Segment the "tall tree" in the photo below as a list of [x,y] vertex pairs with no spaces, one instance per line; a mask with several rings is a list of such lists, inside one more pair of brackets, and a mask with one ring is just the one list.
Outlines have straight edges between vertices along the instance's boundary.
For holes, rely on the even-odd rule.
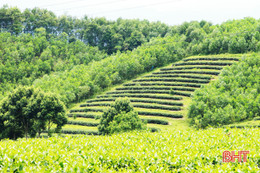
[[[67,118],[65,116],[65,107],[61,101],[54,95],[45,93],[39,90],[32,87],[19,87],[7,97],[4,99],[0,105],[0,123],[1,127],[0,138],[6,138],[17,139],[18,137],[22,137],[35,136],[38,132],[39,136],[42,131],[48,129],[49,131],[51,127],[55,127],[56,131],[59,131],[63,125],[67,122]],[[50,125],[55,124],[55,126]]]

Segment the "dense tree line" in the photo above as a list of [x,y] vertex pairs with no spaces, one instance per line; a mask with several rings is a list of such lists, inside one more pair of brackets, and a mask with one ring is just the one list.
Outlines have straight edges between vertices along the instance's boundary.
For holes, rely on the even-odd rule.
[[[252,18],[247,18],[240,20],[228,21],[220,25],[213,25],[207,21],[195,22],[186,22],[181,25],[171,27],[160,23],[150,23],[147,21],[117,19],[117,21],[109,21],[103,18],[97,18],[93,19],[86,17],[79,19],[68,16],[57,17],[52,12],[42,9],[27,9],[22,12],[16,8],[10,8],[4,7],[0,9],[0,23],[1,27],[0,40],[0,86],[0,98],[14,88],[17,84],[24,85],[34,85],[46,91],[57,93],[59,97],[67,106],[71,103],[83,99],[91,97],[107,88],[133,78],[140,74],[179,60],[190,55],[204,54],[237,53],[255,52],[260,50],[260,21]],[[115,53],[109,56],[107,54]]]
[[240,61],[231,66],[224,69],[223,70],[219,77],[219,79],[209,84],[204,86],[200,89],[196,91],[193,97],[192,102],[189,108],[188,117],[191,118],[191,124],[199,128],[204,128],[208,126],[218,126],[228,124],[245,120],[251,120],[255,117],[260,117],[260,54],[254,54],[244,58]]
[[196,55],[199,54],[205,55],[209,54],[232,53],[244,53],[250,51],[256,52],[260,50],[260,21],[253,18],[244,18],[246,19],[227,21],[220,25],[212,25],[205,21],[198,22],[196,21],[188,23],[186,22],[179,26],[176,26],[170,29],[172,30],[166,35],[173,35],[177,34],[181,35],[185,35],[185,40],[188,44],[186,50],[190,52],[190,54]]
[[65,15],[57,17],[53,12],[43,9],[38,8],[30,9],[26,9],[22,12],[16,7],[9,8],[5,6],[0,9],[0,28],[2,32],[6,31],[16,35],[23,33],[30,34],[34,34],[37,28],[44,28],[48,34],[51,34],[57,36],[63,33],[66,33],[70,42],[77,39],[90,46],[97,46],[100,50],[104,50],[106,53],[111,54],[120,51],[132,50],[138,46],[154,37],[164,37],[170,27],[165,24],[158,22],[150,22],[146,20],[141,21],[139,20],[125,20],[120,18],[115,21],[110,21],[104,18],[90,18],[86,16],[84,18],[80,19]]

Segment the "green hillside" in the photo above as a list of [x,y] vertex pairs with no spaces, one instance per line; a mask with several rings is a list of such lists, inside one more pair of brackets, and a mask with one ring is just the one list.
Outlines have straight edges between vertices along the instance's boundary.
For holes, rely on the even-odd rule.
[[52,12],[42,9],[27,9],[22,12],[16,8],[9,8],[5,6],[0,9],[1,30],[0,35],[0,100],[4,98],[18,86],[33,86],[47,92],[55,93],[59,98],[68,107],[85,99],[90,98],[116,85],[124,83],[152,70],[180,60],[185,57],[196,55],[206,55],[215,54],[256,52],[260,50],[260,20],[248,17],[240,20],[231,20],[218,25],[214,25],[209,22],[203,21],[184,22],[183,24],[175,26],[168,26],[159,22],[156,23],[147,21],[118,19],[117,21],[109,21],[103,18],[90,19],[92,18],[77,19],[70,16],[65,16],[57,17]]
[[[229,20],[221,24],[214,24],[204,21],[194,21],[175,26],[169,26],[160,22],[152,22],[137,19],[133,20],[119,19],[112,21],[102,18],[90,18],[86,16],[80,19],[65,15],[57,16],[51,11],[37,8],[21,11],[15,7],[3,6],[0,10],[0,172],[202,172],[260,172],[260,63],[260,20],[249,17],[238,20]],[[247,152],[247,161],[225,163],[223,151],[234,151],[239,154]],[[147,122],[147,127],[141,121]],[[117,99],[123,97],[128,99]],[[109,110],[105,111],[112,104]]]
[[79,104],[71,109],[69,115],[69,123],[63,127],[63,133],[70,133],[74,134],[79,133],[88,133],[97,134],[97,127],[103,111],[118,97],[128,97],[135,109],[139,114],[140,118],[147,121],[148,127],[153,128],[165,129],[177,127],[182,128],[189,128],[187,122],[187,108],[191,100],[190,97],[195,90],[208,83],[212,80],[216,79],[218,75],[225,66],[229,66],[238,61],[241,55],[217,55],[213,56],[197,56],[186,58],[181,61],[159,69],[141,76],[135,79],[125,83],[91,99]]
[[259,53],[254,53],[252,54],[243,56],[241,60],[235,63],[231,66],[226,68],[221,73],[216,81],[212,82],[208,85],[205,85],[198,90],[196,90],[193,96],[192,101],[189,107],[188,117],[191,119],[190,123],[198,128],[205,128],[209,126],[213,127],[217,127],[229,124],[236,123],[244,121],[255,120],[260,119],[260,58]]

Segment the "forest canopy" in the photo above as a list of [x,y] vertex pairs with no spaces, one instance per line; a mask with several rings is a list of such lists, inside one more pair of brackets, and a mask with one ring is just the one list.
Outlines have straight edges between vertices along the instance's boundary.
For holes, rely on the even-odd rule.
[[69,16],[56,16],[53,12],[43,9],[27,9],[22,12],[16,7],[9,8],[5,6],[0,9],[0,82],[0,99],[14,88],[17,84],[30,86],[31,85],[38,87],[47,92],[52,92],[58,94],[59,98],[68,106],[72,103],[91,97],[107,88],[133,78],[140,74],[179,60],[185,57],[193,55],[201,55],[227,53],[237,53],[256,52],[260,50],[260,19],[248,18],[237,20],[228,21],[218,25],[214,25],[209,22],[203,21],[186,22],[181,25],[171,26],[158,22],[150,22],[146,20],[131,20],[119,19],[115,21],[110,21],[104,18],[90,18],[86,16],[80,19]]
[[65,15],[61,16],[57,16],[52,12],[45,9],[36,8],[32,9],[26,9],[22,12],[16,7],[9,8],[5,6],[0,9],[0,24],[2,32],[6,31],[18,36],[22,33],[35,35],[34,34],[37,28],[44,28],[47,34],[57,36],[65,32],[69,42],[79,40],[90,46],[95,46],[109,54],[119,51],[133,50],[135,48],[155,37],[164,37],[171,27],[160,22],[150,22],[146,20],[127,20],[119,18],[115,21],[110,21],[104,18],[90,18],[86,16],[80,19]]

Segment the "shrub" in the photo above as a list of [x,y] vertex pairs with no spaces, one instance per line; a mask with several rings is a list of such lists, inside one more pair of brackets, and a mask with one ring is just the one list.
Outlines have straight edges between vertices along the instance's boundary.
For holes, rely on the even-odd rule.
[[144,124],[138,116],[138,113],[134,110],[132,105],[130,105],[130,100],[127,98],[119,98],[115,100],[115,101],[103,114],[100,121],[100,125],[98,127],[99,132],[104,135],[106,134],[110,134],[135,130],[139,130],[144,129],[145,125]]

